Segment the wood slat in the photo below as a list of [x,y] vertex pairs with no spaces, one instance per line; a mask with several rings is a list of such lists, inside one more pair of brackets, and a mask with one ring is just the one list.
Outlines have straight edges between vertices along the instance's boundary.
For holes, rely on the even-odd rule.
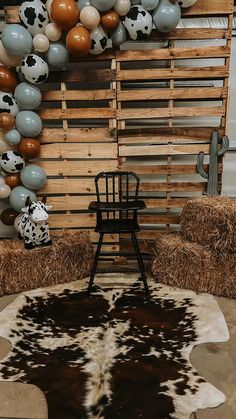
[[185,9],[182,9],[182,14],[186,16],[205,15],[219,15],[229,14],[233,12],[233,1],[231,0],[198,0],[193,6]]
[[82,144],[76,143],[56,143],[54,144],[45,144],[41,149],[41,155],[40,153],[41,158],[58,159],[62,158],[71,159],[80,159],[84,158],[89,159],[116,159],[117,155],[117,144],[107,143],[104,148],[103,144],[86,143]]
[[137,80],[162,80],[173,79],[177,80],[188,79],[212,79],[225,78],[229,76],[229,71],[227,66],[214,66],[210,67],[184,67],[169,69],[154,69],[122,70],[118,70],[116,78],[120,81]]
[[115,141],[115,130],[108,128],[65,128],[67,129],[59,128],[44,128],[42,132],[38,138],[41,143],[44,144],[58,142],[75,142],[79,143],[88,142],[100,142]]
[[141,89],[123,90],[119,91],[117,95],[117,99],[122,102],[123,101],[160,100],[168,100],[181,99],[179,100],[188,99],[203,99],[207,100],[212,99],[221,99],[227,97],[227,89],[225,88],[198,87],[192,88],[184,87],[186,88],[175,88],[174,90],[166,88],[146,89]]
[[[64,179],[48,179],[47,184],[43,188],[38,191],[38,195],[45,194],[95,194],[94,182],[93,179],[80,179],[66,178]],[[173,182],[169,183],[163,182],[158,183],[156,182],[141,182],[140,189],[141,192],[165,192],[169,191],[174,192],[190,192],[197,191],[201,192],[205,190],[205,182]]]
[[99,90],[73,90],[61,91],[55,90],[47,91],[43,92],[42,96],[42,100],[45,101],[58,101],[67,100],[74,101],[72,100],[89,101],[93,101],[106,100],[115,99],[116,95],[116,93],[114,89],[103,89]]
[[171,135],[173,136],[160,136],[156,135],[158,136],[147,136],[131,137],[133,136],[125,137],[120,137],[119,140],[119,144],[143,144],[141,143],[148,144],[166,144],[170,143],[177,144],[200,143],[210,143],[209,139],[202,139],[191,137],[177,136]]
[[150,156],[171,155],[193,155],[197,154],[202,151],[208,154],[209,152],[209,145],[205,144],[199,144],[177,145],[170,144],[168,145],[157,145],[141,146],[143,145],[137,146],[125,146],[121,145],[119,148],[119,156]]
[[155,29],[153,29],[150,36],[150,40],[158,41],[161,40],[180,40],[178,39],[185,40],[190,40],[213,39],[231,39],[231,30],[220,29],[200,28],[190,28],[192,29],[184,28],[179,28],[165,34],[159,32]]
[[[165,136],[170,136],[174,135],[186,137],[199,138],[199,141],[203,139],[209,140],[211,138],[211,134],[214,127],[196,127],[198,126],[190,127],[185,126],[183,127],[177,127],[173,126],[171,127],[163,127],[157,128],[159,127],[152,128],[148,127],[142,128],[135,128],[123,129],[118,131],[118,135],[119,139],[127,137],[128,138],[134,136],[138,137],[149,136],[156,136],[160,135],[162,136],[167,135]],[[219,134],[224,136],[224,127],[218,127]]]
[[[173,182],[169,183],[163,182],[141,182],[140,187],[140,192],[194,192],[203,192],[205,189],[206,182]],[[135,186],[131,186],[131,190],[135,190]]]
[[230,49],[228,45],[224,46],[213,46],[201,47],[179,48],[168,48],[162,49],[140,50],[127,50],[117,51],[116,56],[118,62],[139,61],[160,60],[181,59],[185,59],[189,58],[193,59],[206,58],[211,58],[230,57]]
[[78,69],[70,71],[60,71],[50,72],[46,83],[65,82],[102,82],[112,82],[115,78],[115,72],[110,69],[91,69],[91,65],[87,68],[83,69]]
[[185,117],[208,116],[225,116],[225,109],[223,106],[205,107],[185,107],[167,108],[154,108],[156,109],[150,108],[126,109],[122,109],[117,111],[117,120],[143,119],[169,118],[176,117]]
[[111,160],[96,160],[96,162],[90,160],[86,160],[68,161],[43,161],[37,162],[46,172],[48,176],[93,176],[97,175],[101,171],[107,171],[105,170],[112,171],[117,170],[117,159]]
[[[139,175],[163,175],[167,174],[172,175],[181,175],[194,174],[198,173],[197,170],[197,165],[186,164],[178,165],[170,164],[172,165],[163,165],[159,164],[155,165],[153,163],[149,165],[146,165],[148,164],[136,166],[138,165],[131,165],[125,164],[121,166],[120,165],[120,169],[129,171],[133,171]],[[222,164],[220,164],[218,168],[220,174],[222,171]],[[209,166],[208,165],[204,165],[204,169],[207,171]]]
[[107,119],[116,117],[116,113],[115,109],[109,108],[80,108],[74,109],[43,109],[37,111],[38,115],[40,116],[42,120],[48,120],[52,119],[54,120],[69,119],[67,120],[74,119]]

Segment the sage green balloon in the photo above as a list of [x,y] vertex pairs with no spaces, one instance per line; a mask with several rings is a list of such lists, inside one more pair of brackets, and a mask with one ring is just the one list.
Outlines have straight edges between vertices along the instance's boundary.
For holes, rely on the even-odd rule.
[[156,9],[154,10],[153,17],[153,21],[156,28],[161,32],[166,33],[172,31],[178,24],[180,20],[181,16],[181,9],[178,3],[173,3],[169,0],[160,0],[160,2]]
[[42,98],[41,92],[39,88],[26,82],[21,82],[23,83],[18,84],[15,90],[14,95],[15,98],[17,103],[21,109],[26,110],[31,110],[35,109],[40,105]]
[[35,137],[39,135],[41,133],[42,129],[42,121],[40,117],[34,112],[32,111],[25,110],[19,112],[16,117],[16,127],[17,129],[23,136],[28,137]]
[[3,30],[1,39],[4,47],[9,53],[14,55],[18,57],[23,57],[30,53],[32,49],[32,37],[28,30],[23,26],[19,24],[10,24],[5,26],[4,30]]
[[26,200],[29,195],[32,201],[34,201],[37,199],[36,196],[36,194],[32,191],[28,189],[23,186],[18,186],[14,188],[13,188],[11,192],[9,202],[10,200],[10,207],[14,209],[15,210],[20,212],[23,207],[25,207]]
[[145,10],[154,10],[158,5],[160,0],[141,0],[141,4]]
[[8,131],[6,135],[5,134],[5,139],[7,142],[9,144],[13,146],[19,144],[21,140],[21,135],[18,130],[14,129],[13,129],[9,131]]
[[30,164],[26,166],[25,166],[20,173],[20,176],[22,184],[26,187],[30,189],[37,190],[44,186],[47,180],[47,176],[45,171],[39,166],[34,164]]
[[126,40],[127,36],[126,35],[126,31],[124,26],[122,22],[120,22],[117,28],[113,33],[111,37],[113,45],[118,46],[122,45]]
[[92,7],[93,5],[98,11],[102,12],[107,11],[111,9],[112,9],[116,2],[116,0],[91,0]]
[[46,59],[50,67],[51,67],[55,69],[63,69],[68,64],[69,60],[69,53],[67,49],[64,44],[56,42],[52,42],[54,43],[50,43],[49,49],[47,50],[46,55]]
[[78,6],[80,11],[86,6],[90,6],[91,4],[90,0],[78,0]]

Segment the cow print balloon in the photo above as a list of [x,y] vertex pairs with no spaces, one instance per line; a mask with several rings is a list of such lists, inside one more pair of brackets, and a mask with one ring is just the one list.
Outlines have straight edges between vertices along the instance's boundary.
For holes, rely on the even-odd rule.
[[15,173],[19,172],[24,168],[25,164],[24,160],[21,155],[21,154],[15,151],[8,151],[4,153],[3,153],[0,159],[0,165],[5,172],[10,173]]
[[20,69],[25,79],[31,83],[35,84],[39,84],[44,82],[46,81],[48,77],[49,71],[48,65],[42,58],[35,54],[28,54],[23,60]]
[[124,25],[128,32],[130,37],[132,40],[145,39],[151,32],[153,23],[152,22],[152,18],[151,14],[147,11],[140,5],[136,5],[132,7],[131,8],[129,12],[126,16],[124,21]]
[[8,93],[2,92],[0,92],[0,112],[7,112],[11,113],[14,117],[19,112],[19,108],[13,95]]
[[102,27],[100,25],[98,26],[90,32],[91,44],[90,54],[97,55],[102,53],[107,47],[108,42],[108,38]]
[[46,7],[40,0],[35,0],[31,1],[25,2],[20,6],[19,15],[20,13],[20,18],[22,22],[24,25],[33,36],[40,33],[43,34],[46,26],[49,22],[48,15]]

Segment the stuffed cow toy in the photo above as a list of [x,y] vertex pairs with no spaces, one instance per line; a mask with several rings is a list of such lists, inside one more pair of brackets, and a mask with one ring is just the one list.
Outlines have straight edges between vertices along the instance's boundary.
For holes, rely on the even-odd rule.
[[49,230],[47,222],[48,218],[48,210],[52,207],[47,205],[46,204],[46,197],[42,197],[42,201],[31,201],[30,197],[27,197],[25,205],[26,205],[22,210],[23,214],[19,217],[19,221],[17,227],[18,233],[18,237],[24,240],[26,250],[27,249],[32,249],[38,246],[47,246],[52,244],[49,233]]

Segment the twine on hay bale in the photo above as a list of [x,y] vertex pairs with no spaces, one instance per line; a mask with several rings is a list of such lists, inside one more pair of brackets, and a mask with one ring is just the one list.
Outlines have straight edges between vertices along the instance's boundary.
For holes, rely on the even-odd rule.
[[64,283],[79,279],[88,275],[90,271],[94,254],[92,245],[88,235],[85,231],[77,232],[71,232],[63,231],[59,233],[52,233],[53,246],[41,247],[31,250],[25,250],[23,242],[19,240],[4,240],[0,242],[0,295],[11,294],[39,287],[49,286],[55,284]]
[[215,295],[236,298],[236,255],[229,254],[220,261],[215,252],[198,244],[187,241],[179,233],[170,234],[170,233],[160,235],[155,244],[155,258],[152,264],[152,271],[156,280],[162,283],[181,288],[191,289],[198,292],[206,292]]
[[226,196],[204,196],[188,201],[185,205],[182,212],[180,221],[181,227],[181,232],[184,237],[189,240],[211,248],[218,252],[218,254],[231,253],[236,253],[236,201]]

